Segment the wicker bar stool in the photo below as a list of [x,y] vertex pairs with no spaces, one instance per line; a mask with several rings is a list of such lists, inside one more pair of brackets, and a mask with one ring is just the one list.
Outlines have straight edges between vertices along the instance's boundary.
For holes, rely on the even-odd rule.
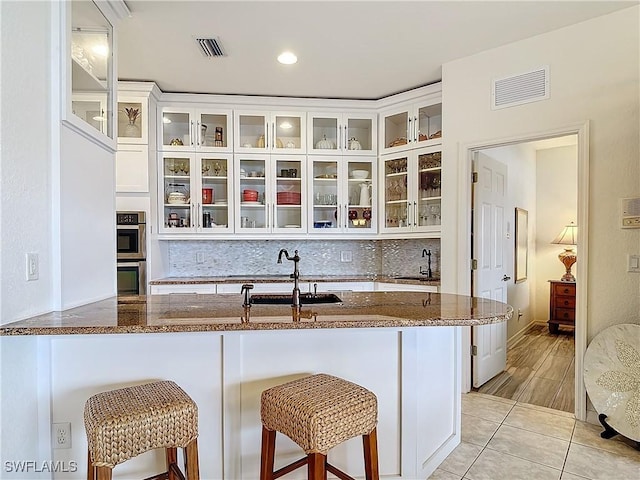
[[[330,449],[351,438],[362,435],[363,439],[365,472],[367,480],[379,480],[376,425],[377,425],[377,400],[375,394],[358,385],[336,377],[325,374],[318,374],[273,387],[262,392],[261,403],[262,437],[260,480],[273,480],[307,464],[308,480],[326,480],[327,470],[343,480],[353,480],[353,478],[327,462],[327,454]],[[305,457],[274,472],[275,440],[277,431],[285,434],[301,447],[307,453]]]
[[[88,443],[88,480],[110,480],[112,476],[112,469],[118,464],[152,449],[165,448],[168,471],[151,478],[175,480],[182,479],[199,480],[198,452],[197,443],[198,429],[196,404],[178,385],[171,381],[161,381],[142,385],[114,390],[96,394],[87,400],[84,411],[84,420]],[[184,448],[185,476],[177,465],[177,447]]]

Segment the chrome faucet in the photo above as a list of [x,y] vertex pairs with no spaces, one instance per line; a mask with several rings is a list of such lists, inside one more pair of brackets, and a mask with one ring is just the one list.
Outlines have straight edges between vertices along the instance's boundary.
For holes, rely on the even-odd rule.
[[427,257],[428,257],[428,264],[427,269],[428,270],[424,271],[422,266],[420,266],[420,268],[419,273],[423,275],[427,275],[428,278],[432,278],[431,259],[431,250],[423,249],[422,254],[422,258]]
[[298,250],[294,250],[294,256],[292,257],[289,255],[286,249],[282,249],[279,251],[277,263],[282,263],[282,257],[284,253],[286,259],[294,262],[294,272],[290,276],[290,278],[294,279],[294,286],[292,294],[292,306],[296,307],[300,307],[301,303],[300,303],[299,274],[299,270],[298,266],[300,259],[298,254]]

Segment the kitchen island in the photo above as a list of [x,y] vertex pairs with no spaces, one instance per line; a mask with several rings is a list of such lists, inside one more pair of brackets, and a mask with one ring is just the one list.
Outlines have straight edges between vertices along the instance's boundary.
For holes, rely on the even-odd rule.
[[[341,303],[304,305],[300,308],[283,305],[256,305],[243,309],[241,295],[166,295],[112,299],[66,311],[44,315],[0,327],[2,347],[15,352],[10,342],[36,341],[38,361],[38,424],[46,438],[45,425],[70,421],[73,438],[71,449],[55,449],[53,460],[75,462],[82,467],[76,472],[56,474],[55,478],[83,478],[86,452],[82,415],[85,399],[97,392],[158,379],[173,379],[199,404],[201,478],[205,479],[254,479],[258,477],[260,444],[259,398],[264,389],[311,373],[325,372],[353,381],[376,393],[379,403],[379,430],[380,474],[386,478],[413,480],[426,478],[460,442],[460,391],[461,329],[469,326],[504,321],[512,315],[512,308],[500,302],[454,295],[408,292],[339,292]],[[114,478],[142,478],[162,469],[163,455],[160,451],[147,453],[114,469]],[[363,476],[361,441],[353,438],[330,452],[332,463],[356,476]],[[276,467],[301,456],[297,445],[282,436],[278,440]],[[302,471],[288,478],[303,478]]]

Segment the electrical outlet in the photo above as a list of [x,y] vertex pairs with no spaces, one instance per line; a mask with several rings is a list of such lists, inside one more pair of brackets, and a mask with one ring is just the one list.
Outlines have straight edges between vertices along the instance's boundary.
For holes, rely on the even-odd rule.
[[352,252],[350,251],[341,251],[340,260],[342,262],[352,262]]
[[39,258],[37,253],[26,253],[26,280],[30,281],[39,280]]
[[627,271],[631,273],[640,273],[640,255],[627,255]]
[[204,263],[205,259],[205,257],[204,252],[197,252],[196,255],[196,263]]
[[52,424],[52,441],[54,449],[71,449],[71,424],[68,422],[64,422],[62,423],[56,423]]

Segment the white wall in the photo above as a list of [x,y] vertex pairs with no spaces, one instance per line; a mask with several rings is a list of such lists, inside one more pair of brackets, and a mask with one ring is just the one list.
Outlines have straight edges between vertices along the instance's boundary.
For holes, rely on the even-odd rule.
[[[549,318],[549,280],[559,280],[566,270],[558,259],[558,254],[563,251],[563,247],[559,245],[554,245],[550,243],[561,231],[563,227],[572,221],[577,223],[577,146],[567,146],[557,148],[538,150],[537,155],[536,167],[537,185],[537,217],[536,221],[537,231],[535,246],[535,269],[537,273],[537,280],[535,284],[535,320],[546,322]],[[576,275],[580,264],[576,263],[571,271]]]
[[[626,273],[626,254],[640,252],[640,230],[623,230],[619,228],[619,197],[638,195],[640,174],[640,78],[640,40],[639,29],[640,7],[635,6],[618,12],[448,63],[443,66],[443,158],[457,165],[465,145],[474,144],[480,145],[506,138],[523,137],[588,121],[590,126],[589,151],[590,163],[588,280],[587,301],[588,305],[587,334],[589,339],[607,326],[624,322],[640,322],[640,275]],[[445,202],[443,217],[448,219],[443,228],[442,256],[452,261],[444,263],[443,291],[461,291],[468,272],[468,259],[461,254],[468,239],[463,227],[468,180],[459,176],[457,167],[443,170],[443,188],[457,193],[456,200]],[[548,100],[494,111],[490,109],[491,79],[525,72],[543,65],[550,65],[550,96]]]
[[[0,122],[1,165],[0,186],[0,324],[49,311],[52,299],[51,266],[51,158],[50,92],[51,80],[49,69],[50,53],[44,46],[50,44],[50,5],[45,2],[4,2],[0,3],[0,80],[1,84],[0,97],[2,116]],[[33,252],[39,254],[40,280],[26,282],[26,252]]]

